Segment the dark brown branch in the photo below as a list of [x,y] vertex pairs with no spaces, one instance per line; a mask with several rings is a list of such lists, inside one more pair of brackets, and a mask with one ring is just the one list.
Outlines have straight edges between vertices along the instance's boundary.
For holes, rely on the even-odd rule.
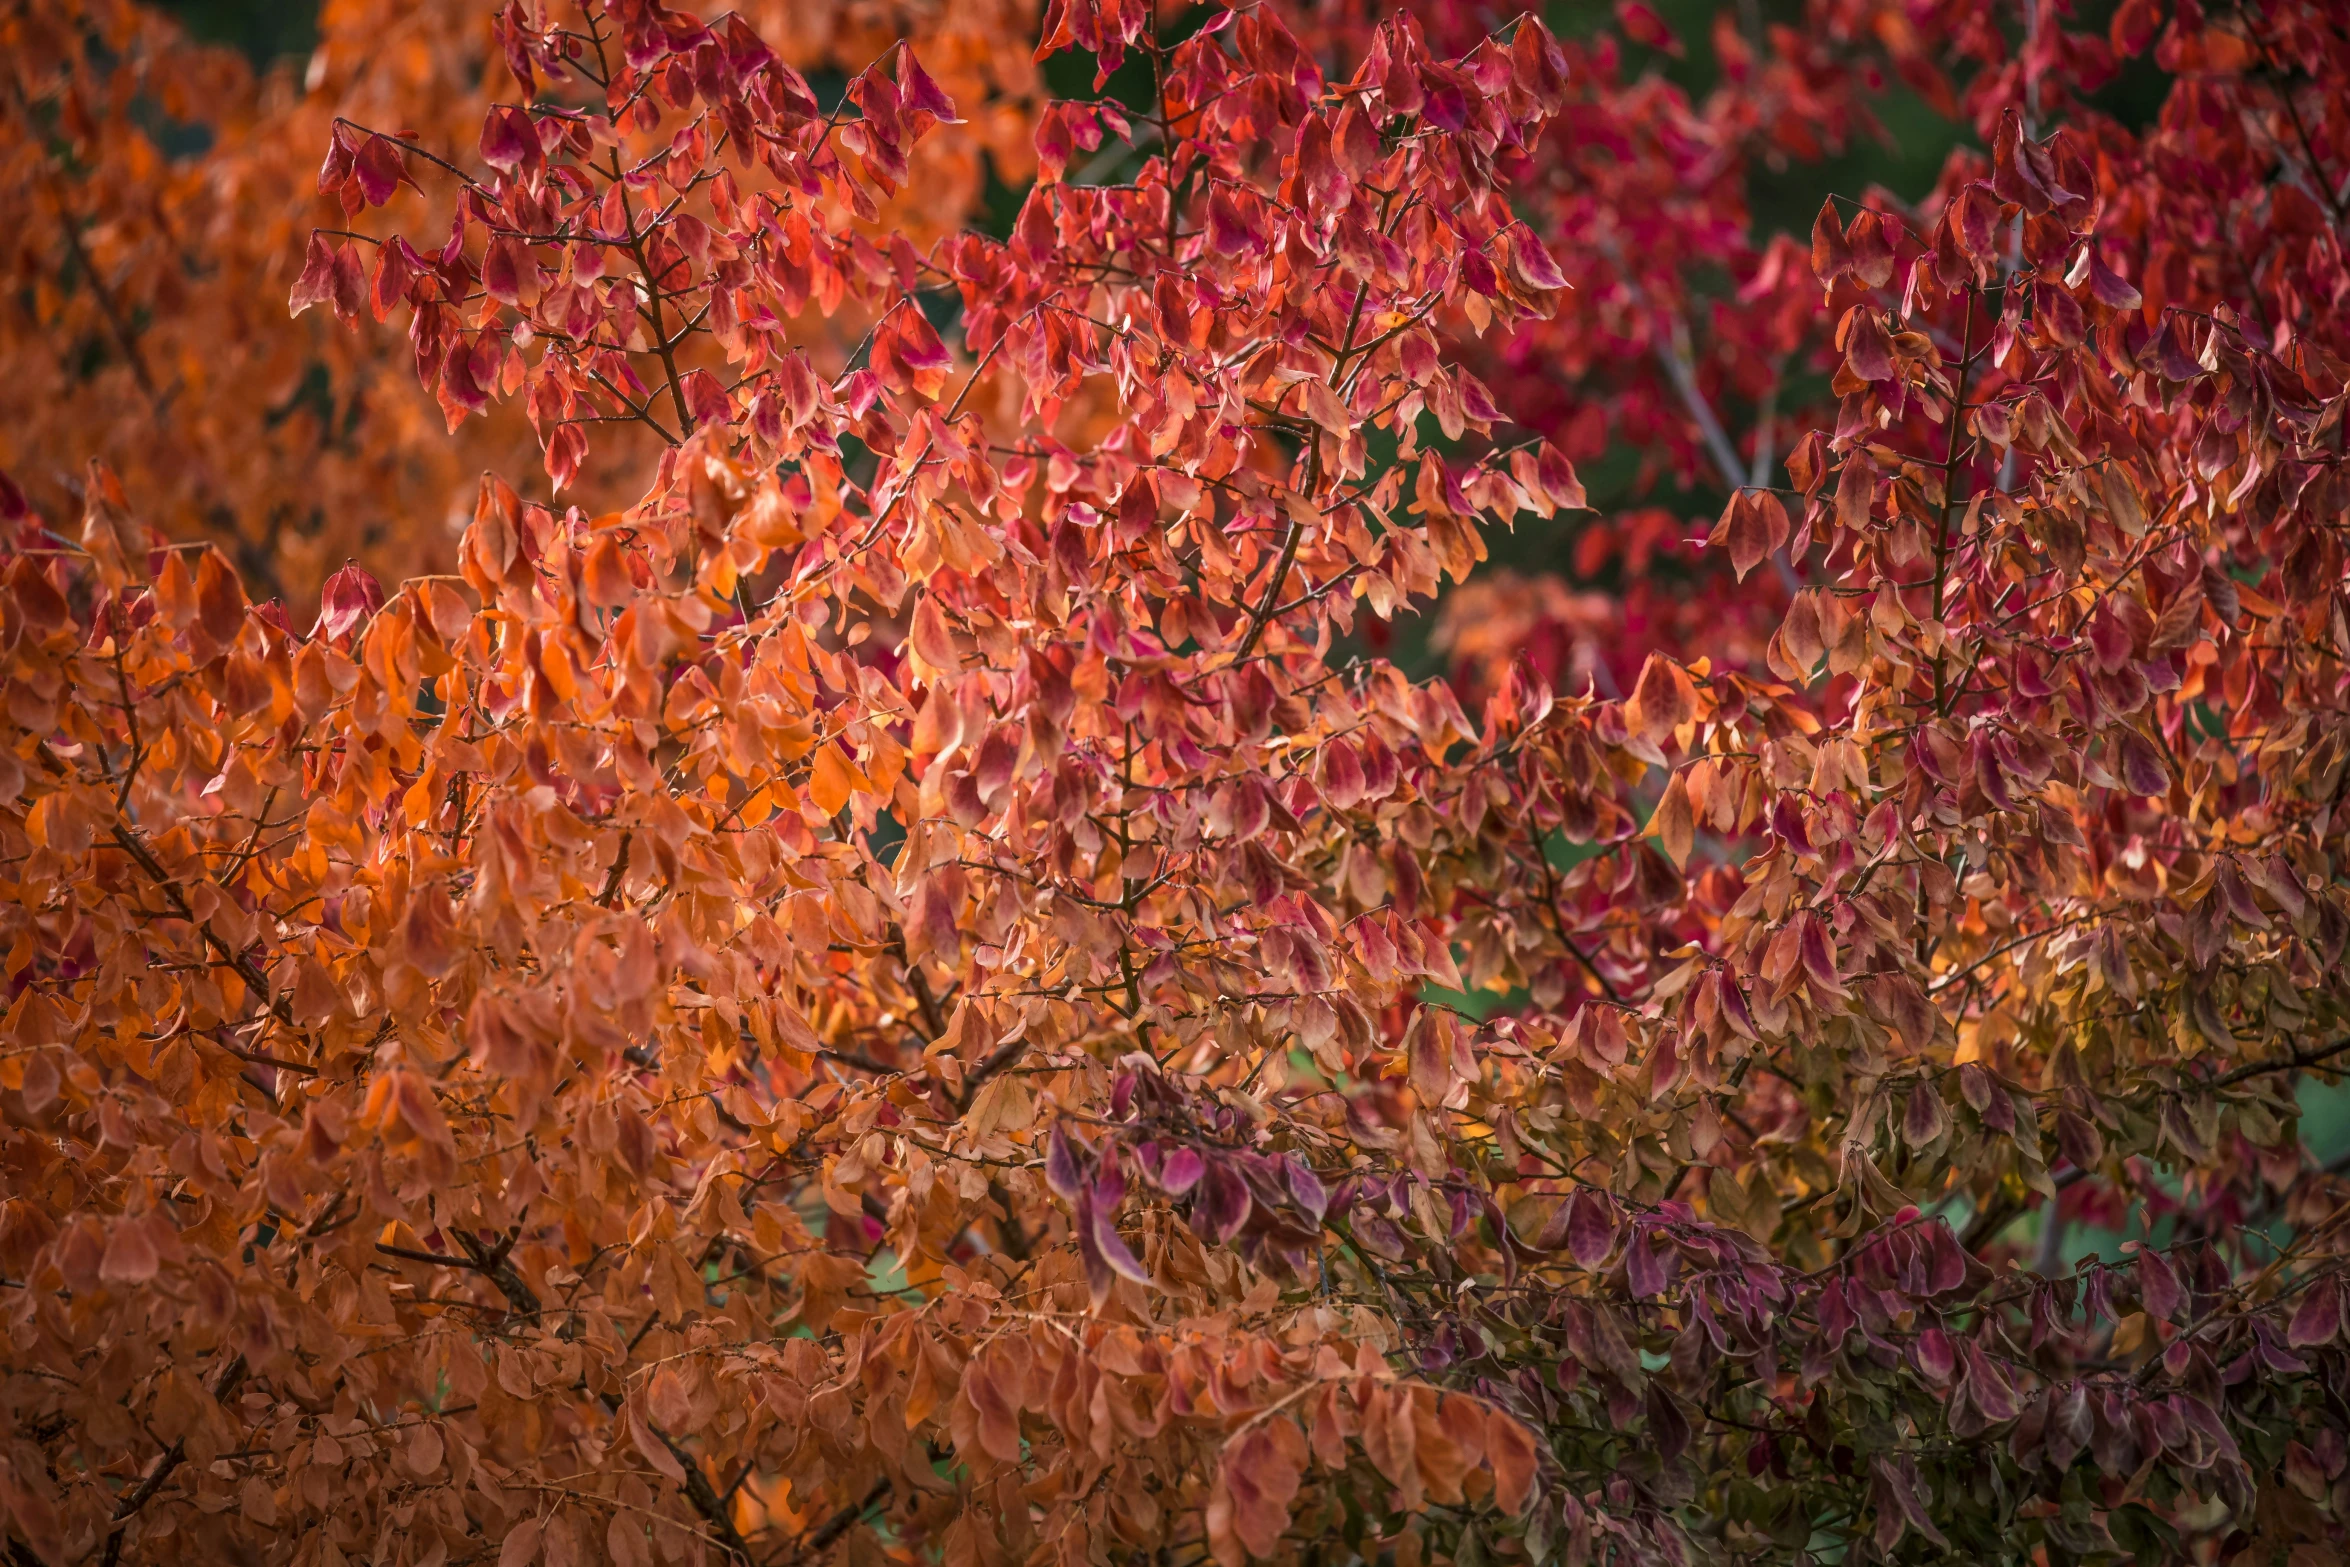
[[967,1110],[979,1091],[988,1081],[1017,1062],[1026,1050],[1028,1041],[1023,1037],[1004,1044],[981,1062],[965,1080],[963,1091],[956,1102],[958,1111]]
[[842,1508],[791,1548],[788,1559],[796,1564],[826,1551],[874,1506],[886,1497],[892,1488],[886,1476],[877,1480],[860,1501]]
[[684,1473],[683,1491],[687,1499],[713,1530],[721,1546],[731,1558],[747,1563],[753,1560],[751,1549],[733,1523],[729,1509],[691,1454],[656,1425],[647,1420],[643,1425],[670,1453]]
[[[113,1567],[118,1562],[129,1522],[162,1488],[185,1457],[184,1441],[175,1441],[159,1457],[155,1465],[143,1479],[125,1495],[117,1505],[103,1555],[103,1567]],[[229,1360],[215,1380],[211,1395],[216,1403],[227,1399],[244,1378],[247,1363],[241,1354]]]
[[2246,1064],[2212,1079],[2209,1086],[2215,1089],[2227,1087],[2254,1077],[2320,1065],[2350,1051],[2350,1038],[2318,1050],[2310,1051],[2295,1050],[2284,1056]]
[[536,1315],[541,1309],[541,1302],[507,1257],[512,1239],[492,1250],[462,1230],[451,1231],[466,1256],[460,1256],[378,1242],[375,1249],[382,1255],[479,1273],[499,1290],[513,1315]]
[[149,849],[127,828],[119,824],[110,829],[111,840],[137,863],[150,880],[165,894],[180,917],[195,925],[223,963],[230,967],[262,1000],[268,1013],[297,1037],[304,1037],[284,1000],[274,995],[270,982],[244,955],[232,949],[215,933],[208,922],[197,917],[173,879]]
[[632,830],[624,832],[604,885],[597,895],[596,902],[606,908],[612,907],[629,863],[633,834]]

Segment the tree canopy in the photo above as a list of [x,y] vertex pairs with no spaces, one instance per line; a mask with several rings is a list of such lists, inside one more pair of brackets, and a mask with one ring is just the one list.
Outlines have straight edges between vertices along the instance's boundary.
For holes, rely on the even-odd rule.
[[[1468,7],[1091,1],[701,16],[639,0],[329,5],[316,56],[219,115],[248,69],[121,0],[53,0],[0,21],[11,276],[0,400],[0,951],[0,1523],[17,1562],[1069,1563],[2328,1562],[2345,1548],[2350,1185],[2305,1142],[2298,1091],[2348,1062],[2344,513],[2350,32],[2336,6],[2129,0],[2091,28],[2060,9],[1832,0],[1708,12],[1711,86],[1674,78],[1682,33],[1638,0],[1595,27]],[[1763,188],[1868,133],[1892,81],[1966,130],[1929,192],[1825,191],[1806,243],[1757,219]],[[1510,531],[1568,542],[1578,584],[1486,565]],[[1381,639],[1434,604],[1443,675],[1402,668]],[[2160,82],[2143,124],[2109,112],[2125,67]],[[2075,1264],[2064,1235],[2092,1222],[2130,1237]]]

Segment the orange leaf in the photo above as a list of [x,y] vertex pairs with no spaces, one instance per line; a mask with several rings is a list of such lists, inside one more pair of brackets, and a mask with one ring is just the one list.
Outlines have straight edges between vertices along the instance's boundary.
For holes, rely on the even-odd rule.
[[1694,820],[1684,771],[1675,770],[1649,823],[1649,833],[1658,838],[1661,847],[1677,868],[1684,867],[1693,846]]
[[1523,1513],[1530,1499],[1537,1466],[1537,1451],[1533,1435],[1512,1416],[1497,1409],[1489,1410],[1485,1434],[1486,1460],[1495,1477],[1496,1498],[1504,1511],[1513,1516]]
[[809,787],[811,796],[826,815],[835,815],[846,805],[854,792],[871,786],[847,755],[840,742],[836,740],[823,745],[815,754]]

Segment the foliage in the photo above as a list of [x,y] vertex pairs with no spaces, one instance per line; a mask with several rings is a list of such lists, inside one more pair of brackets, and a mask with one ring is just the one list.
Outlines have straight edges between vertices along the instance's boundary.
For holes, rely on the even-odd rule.
[[[335,0],[321,8],[316,52],[261,79],[236,55],[197,47],[131,0],[50,0],[0,17],[0,208],[11,215],[0,245],[9,305],[0,315],[0,465],[45,513],[73,516],[83,503],[82,463],[96,457],[116,471],[147,517],[175,538],[214,537],[257,591],[311,612],[325,577],[351,559],[391,578],[452,567],[475,480],[484,467],[519,476],[536,464],[536,440],[518,407],[452,430],[415,384],[413,350],[394,333],[346,334],[319,318],[289,320],[282,306],[320,212],[314,176],[338,115],[407,130],[439,147],[471,146],[489,100],[510,89],[482,8],[471,0]],[[922,244],[983,203],[985,157],[1019,179],[1037,85],[1024,53],[1001,44],[1034,28],[1023,0],[960,0],[940,8],[753,6],[742,10],[809,70],[858,69],[900,32],[920,40],[948,89],[986,107],[958,135],[932,139],[917,168],[923,199],[891,214]],[[621,506],[641,493],[644,453],[614,441],[582,481],[591,504]]]
[[[832,104],[745,16],[514,0],[490,24],[503,101],[418,118],[312,115],[330,217],[280,280],[330,356],[400,352],[455,436],[385,435],[384,453],[529,440],[535,462],[482,476],[448,574],[334,573],[307,632],[217,548],[139,519],[175,470],[89,471],[77,543],[40,485],[7,485],[0,861],[7,869],[0,1503],[19,1560],[1036,1561],[2325,1561],[2345,1545],[2344,1183],[2303,1149],[2292,1086],[2342,1061],[2350,901],[2332,862],[2346,768],[2342,263],[2350,43],[2323,5],[2222,13],[2129,0],[2099,37],[2034,4],[2017,53],[1983,9],[1828,4],[1760,39],[1702,111],[1617,51],[1675,40],[1636,2],[1611,34],[1561,43],[1537,19],[1051,3],[1038,56],[1082,51],[1096,96],[1003,111],[1031,129],[1039,175],[1002,235],[957,230],[929,146],[996,134],[920,32],[884,44]],[[1548,586],[1471,580],[1445,623],[1471,700],[1340,648],[1483,560],[1490,527],[1583,513],[1594,408],[1663,473],[1714,467],[1726,502],[1670,620]],[[1984,135],[1918,207],[1830,198],[1804,249],[1743,241],[1743,174],[1813,126],[1859,129],[1880,70],[1947,97]],[[2086,101],[2118,57],[2146,54],[2172,81],[2161,116],[2132,131]],[[2132,1255],[2066,1272],[2049,1244],[2073,1215],[2127,1207],[2145,1220]],[[89,31],[60,26],[42,72],[101,72]]]

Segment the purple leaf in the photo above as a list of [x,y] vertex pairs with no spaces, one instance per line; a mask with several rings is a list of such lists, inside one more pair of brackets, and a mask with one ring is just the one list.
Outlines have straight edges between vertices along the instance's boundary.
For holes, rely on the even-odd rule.
[[1389,1261],[1400,1261],[1408,1255],[1408,1245],[1400,1230],[1392,1221],[1377,1213],[1365,1212],[1354,1217],[1351,1222],[1352,1233],[1364,1249]]
[[1929,1327],[1919,1335],[1913,1346],[1913,1355],[1918,1371],[1937,1387],[1947,1386],[1955,1370],[1955,1352],[1948,1336],[1938,1327]]
[[2084,1389],[2077,1381],[2067,1384],[2052,1396],[2046,1423],[2044,1440],[2050,1461],[2058,1473],[2069,1469],[2075,1458],[2086,1448],[2094,1430],[2094,1422]]
[[1296,1200],[1318,1223],[1328,1208],[1328,1193],[1320,1180],[1306,1163],[1296,1154],[1285,1155],[1284,1164],[1289,1191]]
[[2326,1277],[2311,1287],[2293,1316],[2286,1339],[2293,1348],[2320,1347],[2333,1341],[2341,1328],[2342,1306],[2339,1279]]
[[1173,1196],[1180,1196],[1189,1191],[1199,1182],[1207,1166],[1197,1151],[1190,1148],[1179,1148],[1167,1155],[1158,1172],[1158,1183],[1164,1191]]
[[1115,1228],[1116,1203],[1104,1200],[1102,1187],[1097,1186],[1088,1203],[1091,1239],[1106,1265],[1117,1273],[1139,1283],[1147,1283],[1150,1277]]
[[1635,1229],[1626,1249],[1624,1260],[1627,1282],[1635,1298],[1648,1299],[1663,1294],[1668,1282],[1667,1268],[1654,1247],[1652,1234],[1643,1229]]
[[1993,1424],[2000,1424],[2016,1418],[2019,1408],[2013,1388],[2003,1373],[1985,1356],[1980,1348],[1970,1342],[1962,1347],[1967,1367],[1963,1382],[1968,1395],[1985,1420]]
[[1076,1151],[1057,1125],[1049,1136],[1046,1169],[1048,1184],[1055,1194],[1065,1201],[1075,1202],[1083,1189],[1083,1172]]
[[1670,1393],[1659,1383],[1652,1382],[1648,1388],[1645,1402],[1649,1433],[1659,1457],[1669,1464],[1687,1449],[1691,1434],[1689,1422]]
[[1127,1188],[1126,1177],[1114,1144],[1105,1148],[1100,1171],[1091,1188],[1092,1200],[1098,1209],[1112,1213],[1122,1204]]
[[2141,1249],[2137,1257],[2136,1278],[2144,1308],[2149,1316],[2162,1321],[2176,1321],[2184,1302],[2184,1292],[2168,1261],[2160,1252],[2150,1249]]
[[1114,1282],[1113,1270],[1100,1249],[1090,1214],[1081,1212],[1076,1231],[1082,1261],[1092,1299],[1097,1308],[1106,1299]]
[[1566,1238],[1569,1254],[1580,1267],[1597,1269],[1613,1250],[1619,1225],[1612,1200],[1602,1193],[1583,1188],[1571,1198]]
[[1931,1263],[1929,1285],[1932,1293],[1941,1294],[1958,1288],[1966,1278],[1967,1258],[1947,1223],[1937,1221],[1933,1227],[1930,1241]]
[[1253,1205],[1245,1181],[1227,1162],[1219,1160],[1208,1165],[1194,1212],[1195,1219],[1206,1238],[1219,1243],[1229,1241],[1247,1220]]
[[1874,1461],[1878,1518],[1874,1533],[1880,1551],[1889,1552],[1907,1526],[1947,1551],[1949,1543],[1933,1522],[1926,1505],[1929,1496],[1912,1458],[1904,1456],[1892,1459],[1880,1458]]

